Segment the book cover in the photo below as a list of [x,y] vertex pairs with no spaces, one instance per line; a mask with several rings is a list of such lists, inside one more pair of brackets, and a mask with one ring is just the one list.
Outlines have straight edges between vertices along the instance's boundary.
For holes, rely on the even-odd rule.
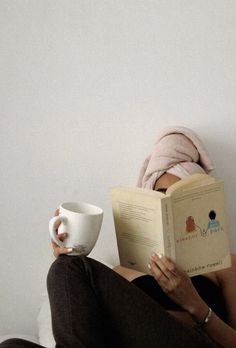
[[184,179],[169,188],[166,195],[162,193],[151,190],[137,188],[117,187],[111,189],[113,213],[119,253],[121,265],[141,271],[145,273],[149,273],[147,265],[152,252],[163,253],[174,261],[191,276],[219,270],[230,266],[231,260],[229,248],[228,231],[223,182],[215,182],[214,178],[207,175],[203,177],[197,175],[190,178]]

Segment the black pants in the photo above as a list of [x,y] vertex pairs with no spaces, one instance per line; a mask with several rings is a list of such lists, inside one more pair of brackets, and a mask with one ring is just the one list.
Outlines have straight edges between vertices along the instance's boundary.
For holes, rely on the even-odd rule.
[[[201,331],[190,328],[170,315],[156,302],[135,286],[104,265],[90,258],[62,255],[52,265],[49,271],[47,281],[52,317],[53,332],[57,348],[104,348],[108,347],[131,348],[182,347],[195,348],[220,347],[214,343]],[[0,344],[0,348],[24,347],[35,348],[40,346],[36,344],[19,339],[11,339]]]

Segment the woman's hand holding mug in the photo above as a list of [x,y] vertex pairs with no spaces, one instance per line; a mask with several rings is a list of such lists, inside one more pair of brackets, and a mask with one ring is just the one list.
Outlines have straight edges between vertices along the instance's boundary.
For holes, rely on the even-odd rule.
[[[56,258],[60,255],[63,254],[67,254],[71,252],[72,252],[72,248],[61,247],[51,239],[51,243],[53,248],[53,253]],[[59,234],[58,233],[58,229],[61,224],[61,222],[59,221],[55,224],[56,232],[57,230],[58,239],[63,242],[66,238],[67,237],[67,233],[66,232]],[[54,213],[54,216],[59,216],[59,209],[58,207]]]
[[79,202],[66,202],[61,204],[59,208],[56,210],[55,215],[49,222],[49,231],[51,238],[54,251],[54,256],[57,257],[62,254],[66,254],[74,256],[83,255],[88,255],[92,250],[95,245],[99,235],[103,218],[103,212],[101,208],[87,203]]

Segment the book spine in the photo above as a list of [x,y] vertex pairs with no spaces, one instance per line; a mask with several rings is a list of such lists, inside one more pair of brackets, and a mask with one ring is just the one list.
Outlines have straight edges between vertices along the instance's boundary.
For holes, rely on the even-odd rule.
[[165,198],[161,200],[162,204],[162,213],[163,231],[163,235],[164,245],[165,255],[175,261],[175,246],[174,229],[172,209],[171,201],[170,197],[165,197]]

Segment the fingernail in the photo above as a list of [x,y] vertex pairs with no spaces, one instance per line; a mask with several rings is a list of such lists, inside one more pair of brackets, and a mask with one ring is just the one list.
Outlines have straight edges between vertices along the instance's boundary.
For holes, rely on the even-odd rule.
[[69,252],[72,252],[73,250],[73,248],[67,248],[68,253]]
[[160,259],[164,256],[160,253],[157,254]]
[[151,269],[151,266],[148,262],[148,268]]

